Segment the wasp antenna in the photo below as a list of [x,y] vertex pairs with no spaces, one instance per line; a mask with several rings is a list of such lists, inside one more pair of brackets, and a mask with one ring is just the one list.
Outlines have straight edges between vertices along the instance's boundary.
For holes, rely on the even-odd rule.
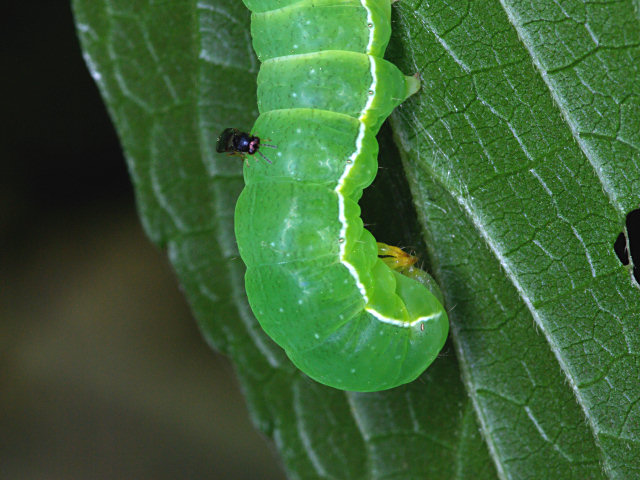
[[264,147],[277,148],[277,146],[275,145],[260,143],[260,147]]
[[260,156],[266,161],[270,164],[272,164],[272,162],[263,154],[258,149],[257,154],[258,152]]

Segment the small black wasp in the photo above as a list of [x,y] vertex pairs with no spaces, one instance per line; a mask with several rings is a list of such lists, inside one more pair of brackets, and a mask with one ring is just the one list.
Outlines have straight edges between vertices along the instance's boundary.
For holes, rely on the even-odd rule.
[[260,138],[235,128],[226,128],[221,134],[217,140],[216,151],[219,153],[227,152],[231,155],[237,155],[246,158],[246,155],[253,155],[257,152],[267,163],[272,163],[258,148],[263,147],[278,148],[274,145],[261,143]]

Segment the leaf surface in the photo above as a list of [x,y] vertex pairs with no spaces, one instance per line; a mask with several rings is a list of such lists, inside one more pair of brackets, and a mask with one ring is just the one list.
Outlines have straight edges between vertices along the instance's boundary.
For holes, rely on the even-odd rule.
[[452,310],[453,335],[465,381],[499,470],[512,478],[598,478],[598,462],[607,478],[640,478],[639,345],[640,296],[637,286],[615,255],[613,245],[628,212],[637,207],[640,190],[640,22],[634,2],[525,2],[505,0],[449,3],[402,2],[396,43],[405,48],[398,60],[406,71],[420,71],[424,84],[422,91],[394,116],[394,123],[437,272]]
[[291,479],[640,478],[638,350],[639,291],[613,252],[613,242],[624,227],[624,215],[638,204],[640,135],[639,27],[637,2],[598,3],[535,1],[424,2],[405,0],[394,6],[394,38],[388,55],[407,73],[420,72],[424,88],[393,115],[394,133],[404,161],[422,230],[412,224],[411,196],[395,176],[400,170],[388,131],[381,136],[384,170],[366,197],[365,216],[380,240],[420,245],[416,232],[426,240],[432,270],[443,288],[451,318],[453,344],[414,384],[375,394],[344,393],[314,383],[292,367],[283,352],[262,332],[247,306],[243,285],[243,271],[233,236],[233,209],[243,185],[239,161],[214,153],[218,132],[231,125],[249,130],[256,116],[255,77],[259,68],[250,46],[248,11],[236,0],[129,2],[122,0],[73,0],[76,20],[87,64],[102,93],[123,143],[136,192],[141,219],[152,241],[166,248],[206,340],[234,360],[255,424],[274,440]]

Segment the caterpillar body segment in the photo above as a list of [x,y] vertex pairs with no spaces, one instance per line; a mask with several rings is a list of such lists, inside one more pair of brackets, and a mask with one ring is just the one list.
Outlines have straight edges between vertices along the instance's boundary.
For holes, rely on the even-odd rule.
[[247,266],[245,281],[249,304],[264,330],[286,351],[292,362],[313,379],[342,390],[373,391],[388,389],[414,380],[432,363],[446,340],[449,324],[436,286],[429,276],[408,262],[398,251],[383,248],[379,259],[379,244],[363,226],[357,201],[376,176],[378,148],[375,135],[392,110],[420,87],[417,78],[404,76],[394,65],[382,59],[390,33],[390,0],[243,0],[252,11],[252,31],[254,47],[262,63],[258,79],[258,103],[260,114],[251,132],[278,146],[271,155],[272,164],[260,163],[244,169],[245,187],[236,205],[235,230],[240,253]]

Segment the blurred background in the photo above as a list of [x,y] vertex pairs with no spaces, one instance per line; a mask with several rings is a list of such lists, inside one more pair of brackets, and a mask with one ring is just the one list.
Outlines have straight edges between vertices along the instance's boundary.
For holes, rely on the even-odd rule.
[[34,1],[6,3],[1,47],[5,72],[0,78],[4,95],[1,135],[0,221],[0,478],[7,479],[200,479],[283,479],[284,475],[270,445],[252,426],[232,368],[226,359],[208,349],[198,331],[163,252],[155,248],[144,235],[136,216],[133,194],[120,147],[97,90],[84,65],[74,29],[70,5],[65,2]]

